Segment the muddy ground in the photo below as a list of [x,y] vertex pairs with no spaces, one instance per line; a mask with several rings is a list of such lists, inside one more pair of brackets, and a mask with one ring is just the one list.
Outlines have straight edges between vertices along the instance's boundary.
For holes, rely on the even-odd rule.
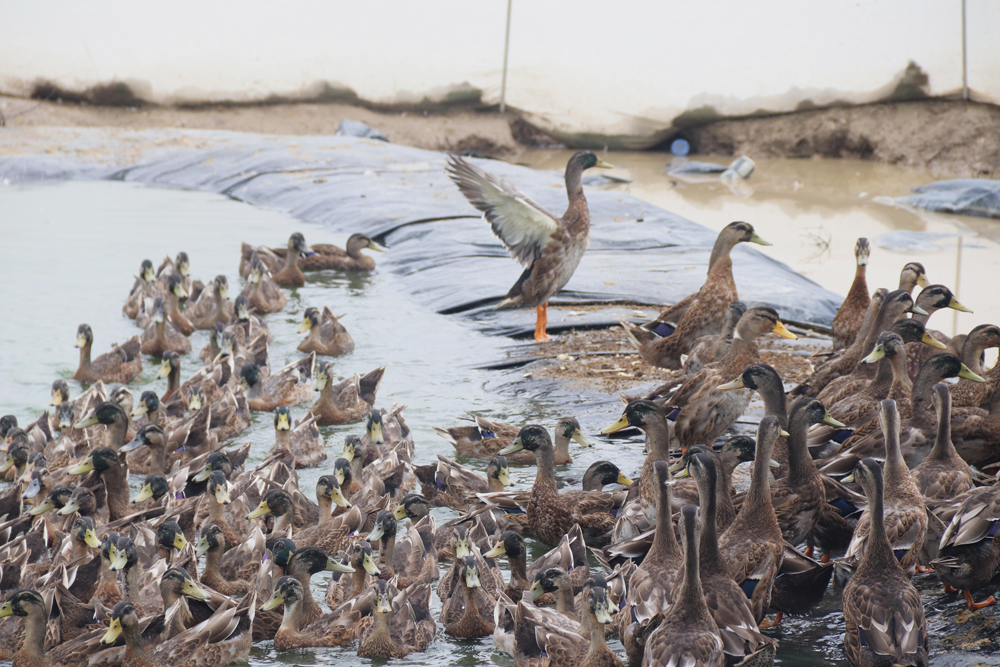
[[[859,158],[930,169],[937,178],[975,177],[1000,178],[1000,107],[957,100],[929,100],[804,111],[781,115],[719,121],[678,130],[699,154],[808,158],[815,156]],[[179,127],[294,135],[332,135],[343,118],[363,121],[383,132],[394,143],[435,150],[472,151],[513,161],[524,149],[559,143],[532,129],[512,111],[502,114],[494,109],[453,108],[433,113],[427,111],[385,112],[341,103],[313,103],[248,106],[215,106],[200,108],[98,106],[0,97],[0,111],[9,126],[118,127],[132,129]]]

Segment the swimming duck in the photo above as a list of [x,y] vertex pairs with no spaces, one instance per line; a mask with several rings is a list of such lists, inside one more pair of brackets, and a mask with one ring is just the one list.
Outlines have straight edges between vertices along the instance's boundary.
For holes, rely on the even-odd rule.
[[[447,428],[431,427],[442,437],[451,442],[461,456],[491,460],[500,450],[509,446],[517,436],[520,428],[476,415],[470,414],[467,419],[474,422],[474,426],[463,426]],[[567,416],[559,419],[555,429],[555,444],[554,463],[559,466],[573,462],[569,450],[569,441],[573,440],[583,447],[590,447],[591,443],[585,437],[578,421],[575,417]],[[508,457],[508,463],[523,465],[535,465],[534,454],[526,450],[522,450]]]
[[[316,525],[306,528],[295,533],[295,543],[302,548],[309,546],[317,547],[328,553],[335,553],[348,550],[357,539],[356,532],[361,528],[364,518],[359,508],[353,504],[348,511]],[[272,535],[284,530],[294,523],[296,513],[293,501],[288,492],[282,489],[273,489],[265,493],[257,507],[247,515],[247,519],[261,518],[271,514],[275,517]]]
[[[246,594],[252,586],[249,582],[240,580],[233,580],[223,576],[220,571],[221,559],[227,547],[225,537],[221,528],[214,523],[206,523],[199,529],[195,549],[196,559],[205,556],[205,565],[200,577],[201,583],[225,595],[238,596]],[[235,543],[227,546],[234,547]]]
[[147,310],[153,299],[160,294],[155,282],[155,274],[151,260],[145,259],[141,264],[139,273],[122,309],[123,314],[130,319],[135,320],[139,314]]
[[314,352],[319,355],[332,356],[339,356],[353,352],[355,345],[352,337],[328,308],[324,306],[322,313],[317,309],[310,307],[304,312],[302,324],[296,332],[309,334],[298,346],[298,350],[305,353]]
[[[686,470],[693,456],[700,453],[709,456],[716,465],[718,485],[717,491],[716,522],[718,533],[724,532],[732,523],[737,515],[732,496],[732,477],[735,470],[741,463],[754,461],[756,444],[752,437],[741,435],[728,439],[719,452],[705,445],[694,445],[684,452],[679,460],[670,466],[674,479],[671,490],[673,510],[678,513],[683,505],[690,504],[700,506],[700,495],[695,481],[689,478]],[[775,471],[777,462],[772,460],[771,468]]]
[[635,345],[644,361],[652,365],[675,370],[681,367],[680,355],[688,353],[696,340],[701,336],[719,334],[723,329],[729,305],[739,299],[732,271],[731,249],[743,241],[767,246],[772,245],[760,237],[749,223],[737,221],[729,224],[718,234],[709,261],[708,274],[705,282],[697,293],[661,313],[655,320],[640,326],[623,321],[622,326]]
[[593,167],[612,168],[590,151],[577,151],[567,162],[565,180],[569,205],[562,218],[550,213],[515,189],[506,181],[487,172],[456,155],[450,157],[447,168],[449,175],[469,202],[483,213],[490,223],[494,233],[507,247],[514,258],[526,268],[519,279],[497,307],[517,306],[536,307],[537,317],[535,332],[536,343],[551,340],[546,331],[548,301],[568,283],[580,262],[589,243],[590,217],[581,182],[582,171]]
[[689,354],[682,356],[684,374],[688,375],[696,373],[702,369],[707,364],[721,361],[729,351],[738,322],[746,311],[748,307],[741,301],[735,301],[727,308],[725,321],[721,332],[717,335],[707,335],[696,339]]
[[353,576],[349,578],[334,574],[331,578],[325,599],[326,603],[332,608],[360,596],[378,579],[380,572],[376,564],[371,547],[367,542],[359,541],[354,544],[346,559],[348,564],[354,568]]
[[[282,263],[278,268],[269,267],[273,272],[274,283],[283,287],[302,287],[305,283],[305,277],[299,265],[300,256],[304,257],[314,254],[313,249],[309,247],[301,233],[295,232],[289,238],[286,252]],[[258,255],[262,252],[259,248]]]
[[179,274],[174,274],[169,277],[166,284],[166,311],[168,320],[178,332],[186,336],[192,335],[195,331],[195,327],[180,309],[180,299],[186,299],[190,296],[183,283],[183,279]]
[[240,370],[240,386],[245,390],[247,403],[251,410],[266,412],[271,412],[281,405],[294,405],[307,401],[311,397],[315,364],[315,354],[311,353],[307,357],[291,363],[267,377],[263,377],[258,365],[254,363],[247,363]]
[[[251,307],[246,296],[240,294],[233,303],[233,316],[225,326],[225,331],[234,333],[238,329],[242,331],[244,343],[251,345],[263,336],[265,342],[270,343],[273,337],[266,323],[259,317],[251,311]],[[218,350],[211,356],[213,357],[218,354]]]
[[709,455],[703,453],[692,456],[686,470],[697,482],[700,496],[699,521],[701,532],[699,547],[699,566],[700,578],[708,608],[716,623],[728,660],[733,661],[749,660],[748,664],[756,664],[768,654],[772,663],[775,647],[773,640],[761,634],[756,628],[756,621],[747,597],[729,574],[728,565],[719,552],[716,523],[717,489],[717,470],[714,462]]
[[315,417],[310,413],[293,428],[290,411],[286,406],[282,405],[274,410],[275,447],[285,447],[295,455],[295,468],[315,467],[327,459],[324,442],[315,423]]
[[[384,252],[386,248],[375,242],[363,233],[354,233],[347,239],[346,250],[330,244],[314,244],[310,246],[313,253],[300,259],[299,266],[304,271],[370,271],[375,269],[375,260],[361,252],[366,249],[378,252]],[[272,255],[262,254],[264,261],[274,262],[270,270],[277,270],[279,265],[275,258],[282,260],[287,256],[287,250],[283,248],[270,248]],[[255,249],[243,242],[240,272],[245,276]]]
[[229,290],[228,281],[225,275],[219,275],[214,278],[211,290],[203,290],[197,301],[188,304],[184,312],[197,330],[211,330],[215,323],[227,324],[233,316],[233,304],[229,302]]
[[335,384],[332,365],[321,360],[316,367],[315,389],[320,392],[320,397],[310,409],[310,413],[315,416],[317,425],[327,425],[353,423],[359,421],[369,414],[386,368],[381,367],[362,376],[356,375],[344,379]]
[[[452,557],[452,567],[441,579],[437,588],[438,597],[443,600],[448,599],[455,588],[459,586],[459,577],[466,556],[474,557],[477,566],[480,585],[491,598],[496,599],[504,588],[503,576],[496,562],[490,557],[484,557],[481,547],[489,546],[489,535],[478,516],[465,523],[457,523],[451,527],[451,535],[446,549]],[[586,559],[586,551],[581,558]]]
[[832,332],[833,346],[834,351],[850,347],[861,328],[864,317],[871,300],[868,291],[866,279],[866,271],[870,253],[870,246],[867,238],[858,238],[855,248],[856,268],[854,280],[846,296],[833,320],[831,328]]
[[380,580],[373,585],[374,598],[372,615],[362,619],[356,630],[359,641],[358,656],[366,658],[401,658],[415,651],[423,651],[433,639],[436,627],[429,610],[431,589],[426,584],[396,593],[393,586],[387,582]]
[[[912,576],[917,566],[917,558],[923,544],[928,525],[927,511],[921,493],[908,468],[900,450],[900,421],[895,402],[887,398],[880,404],[879,421],[884,436],[885,446],[884,496],[877,509],[886,513],[878,523],[881,533],[886,536],[896,559],[905,572]],[[873,527],[871,503],[858,520],[852,541],[844,558],[838,562],[838,575],[845,578],[856,568],[870,544]],[[855,467],[856,472],[865,467]]]
[[947,385],[937,382],[933,387],[932,401],[937,415],[937,430],[934,444],[928,456],[910,472],[928,506],[932,509],[942,503],[949,503],[954,499],[970,490],[973,486],[975,477],[967,462],[959,456],[953,444],[951,434],[951,395]]
[[78,328],[75,346],[80,349],[80,359],[78,368],[71,379],[86,383],[94,383],[98,381],[127,384],[141,374],[142,364],[140,353],[141,342],[138,336],[131,337],[124,345],[113,347],[111,351],[91,360],[91,351],[94,339],[91,327],[82,323]]
[[240,296],[245,297],[249,306],[260,313],[270,313],[279,311],[287,305],[287,297],[280,289],[263,263],[256,256],[250,266],[249,272],[246,278],[246,284]]
[[528,528],[536,538],[549,544],[556,544],[575,524],[579,524],[589,542],[608,538],[615,519],[611,512],[616,509],[616,501],[613,494],[605,492],[590,492],[571,506],[560,496],[554,475],[553,449],[550,436],[545,428],[535,425],[522,427],[515,442],[499,453],[505,456],[525,448],[535,453],[537,469],[536,477],[527,506]]
[[693,665],[711,667],[723,667],[725,663],[725,647],[716,623],[706,603],[700,576],[699,553],[700,530],[696,507],[688,505],[683,508],[681,514],[684,555],[683,568],[676,596],[663,616],[661,623],[649,636],[645,646],[642,661],[644,665]]
[[179,251],[174,259],[165,256],[156,272],[158,289],[165,294],[168,290],[167,285],[171,276],[176,275],[181,276],[183,289],[189,295],[181,298],[189,298],[196,301],[205,285],[199,280],[192,279],[189,256],[185,251]]
[[128,471],[127,466],[120,462],[117,452],[113,449],[106,447],[99,447],[94,449],[84,461],[68,470],[70,474],[77,475],[92,471],[100,478],[104,485],[110,521],[115,521],[129,515],[128,500],[129,493],[127,479]]
[[448,598],[443,601],[440,619],[446,634],[456,637],[465,638],[485,637],[491,635],[495,628],[493,613],[496,602],[480,584],[479,569],[475,558],[470,555],[462,558],[460,567],[458,580],[460,585],[453,587]]
[[173,324],[167,322],[166,313],[166,305],[163,297],[157,296],[154,302],[150,323],[143,333],[142,337],[141,350],[142,354],[161,355],[167,351],[174,351],[180,354],[185,354],[191,351],[191,343],[189,339],[175,328]]
[[780,569],[784,552],[784,541],[779,523],[771,501],[769,470],[772,450],[781,432],[776,416],[765,416],[760,422],[757,432],[757,449],[751,475],[751,483],[739,512],[733,523],[719,538],[720,551],[729,566],[729,572],[749,596],[754,617],[762,627],[768,627],[770,623],[761,623],[770,601],[774,579]]
[[[285,568],[286,575],[295,579],[302,590],[296,611],[296,619],[299,623],[298,627],[305,627],[310,626],[323,616],[323,611],[313,597],[311,587],[311,576],[325,571],[347,573],[353,572],[353,568],[348,565],[343,565],[333,558],[327,556],[323,549],[315,546],[309,546],[297,549],[293,552]],[[359,598],[343,604],[339,609],[353,609],[351,602],[358,603],[362,600]],[[275,602],[272,596],[271,603]],[[286,614],[288,609],[286,605]]]
[[869,502],[869,535],[867,548],[843,594],[844,623],[846,627],[844,649],[851,664],[865,667],[890,664],[928,665],[928,637],[923,608],[917,591],[897,559],[883,523],[883,495],[885,487],[892,482],[883,481],[882,469],[873,459],[863,459],[853,474],[864,490]]
[[[433,550],[428,550],[415,526],[411,524],[410,529],[397,541],[397,522],[392,512],[381,510],[377,513],[374,530],[364,539],[368,542],[379,542],[379,563],[381,571],[380,578],[388,580],[395,578],[398,586],[407,588],[414,584],[427,583],[438,575],[437,557]],[[429,518],[424,520],[433,521]]]
[[[414,470],[417,477],[421,482],[424,497],[436,506],[449,507],[458,511],[467,511],[481,503],[476,494],[500,492],[511,484],[506,458],[499,455],[493,458],[487,466],[485,477],[438,454],[438,463],[422,466],[415,466]],[[404,518],[397,515],[397,519]]]

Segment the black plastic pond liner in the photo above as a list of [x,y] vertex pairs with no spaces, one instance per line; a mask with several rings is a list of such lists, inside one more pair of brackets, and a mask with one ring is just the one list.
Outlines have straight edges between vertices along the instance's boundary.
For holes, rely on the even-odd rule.
[[983,179],[955,179],[931,183],[913,189],[914,195],[896,198],[897,202],[911,206],[941,212],[962,214],[974,216],[1000,218],[1000,181]]
[[[61,153],[0,157],[0,178],[15,182],[78,178],[111,178],[167,187],[213,191],[256,205],[270,207],[343,234],[363,232],[389,246],[389,253],[377,256],[380,270],[392,271],[416,301],[440,313],[467,318],[488,334],[513,335],[534,331],[534,310],[492,310],[522,271],[445,174],[445,154],[352,137],[286,137],[226,132],[157,130],[113,134],[102,130],[76,130],[59,134]],[[580,305],[612,302],[642,304],[650,316],[660,304],[673,302],[696,290],[704,280],[709,255],[716,233],[681,217],[627,195],[586,188],[592,219],[592,244],[575,275],[553,303]],[[740,245],[733,251],[734,271],[741,298],[750,305],[768,304],[789,320],[827,325],[842,299],[762,252]],[[562,175],[483,159],[480,166],[510,181],[547,209],[561,214],[567,204]],[[617,321],[621,309],[607,312],[591,311],[564,325],[603,326]],[[283,245],[286,239],[274,238],[271,245]],[[126,137],[129,151],[121,150]]]

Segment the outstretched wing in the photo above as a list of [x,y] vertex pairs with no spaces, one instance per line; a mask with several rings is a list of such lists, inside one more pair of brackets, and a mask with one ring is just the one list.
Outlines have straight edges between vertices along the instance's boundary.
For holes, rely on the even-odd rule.
[[559,218],[541,207],[506,181],[482,170],[458,156],[452,155],[447,166],[449,175],[472,205],[484,213],[497,237],[501,239],[511,253],[522,265],[529,266],[540,257],[553,232],[557,231]]

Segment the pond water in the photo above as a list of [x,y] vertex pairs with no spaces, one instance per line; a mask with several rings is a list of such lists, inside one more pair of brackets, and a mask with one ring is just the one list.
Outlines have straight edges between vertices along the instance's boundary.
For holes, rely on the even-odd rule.
[[[79,357],[73,346],[77,324],[90,323],[95,333],[95,355],[139,332],[120,309],[142,259],[159,260],[183,250],[190,254],[192,273],[207,283],[215,274],[227,274],[234,296],[242,288],[237,272],[240,242],[280,244],[294,231],[302,231],[309,242],[344,243],[344,238],[270,210],[239,203],[214,194],[157,189],[117,182],[71,182],[23,187],[0,187],[0,282],[5,288],[0,328],[4,374],[0,382],[0,412],[16,414],[23,424],[34,420],[47,405],[52,380],[73,375]],[[643,458],[640,439],[610,442],[594,436],[621,413],[617,397],[579,394],[553,387],[498,389],[509,379],[521,378],[516,371],[504,375],[469,368],[474,364],[503,355],[512,341],[487,337],[460,320],[436,314],[405,299],[399,286],[405,277],[378,270],[368,275],[311,274],[303,288],[291,291],[287,309],[265,317],[275,337],[270,352],[273,366],[302,356],[294,349],[301,337],[295,333],[305,307],[327,305],[340,316],[357,343],[356,352],[333,362],[343,376],[387,366],[377,405],[387,407],[396,401],[407,405],[406,418],[414,433],[418,463],[432,462],[436,454],[455,455],[452,447],[433,432],[431,426],[453,426],[464,412],[473,411],[516,424],[538,422],[551,427],[559,416],[575,413],[595,445],[591,450],[572,449],[576,461],[556,472],[561,481],[578,484],[584,470],[595,459],[614,459],[628,475],[638,472]],[[781,642],[777,660],[784,665],[846,664],[840,649],[842,626],[839,598],[830,590],[821,606],[805,617],[787,618],[782,629],[773,633]],[[459,641],[446,637],[440,630],[428,653],[411,655],[404,664],[513,665],[512,659],[494,649],[491,640]],[[267,641],[252,649],[251,665],[359,663],[354,647],[278,653]],[[752,221],[781,251],[795,234],[771,227],[767,216],[737,214],[738,202],[729,202],[709,218],[676,208],[672,209],[713,226],[741,217]],[[299,471],[302,488],[310,497],[317,477],[329,471],[347,433],[361,433],[361,425],[322,428],[331,457],[324,467]],[[271,416],[256,413],[251,428],[234,442],[252,442],[252,461],[260,461],[274,443]],[[166,382],[154,380],[159,360],[145,356],[143,375],[130,386],[135,396],[148,387],[162,393]],[[512,474],[519,487],[531,486],[533,469],[515,469]],[[183,378],[198,366],[196,353],[184,358]],[[207,342],[207,332],[196,332],[192,341],[195,352]],[[315,593],[321,597],[326,586],[325,576],[315,576]],[[448,510],[434,510],[440,522],[453,516]],[[471,460],[466,464],[483,471],[486,462]],[[296,418],[308,406],[293,408]],[[74,397],[81,388],[70,381]],[[965,303],[977,303],[960,291]],[[533,557],[545,551],[533,545]],[[937,267],[927,266],[934,281]]]

